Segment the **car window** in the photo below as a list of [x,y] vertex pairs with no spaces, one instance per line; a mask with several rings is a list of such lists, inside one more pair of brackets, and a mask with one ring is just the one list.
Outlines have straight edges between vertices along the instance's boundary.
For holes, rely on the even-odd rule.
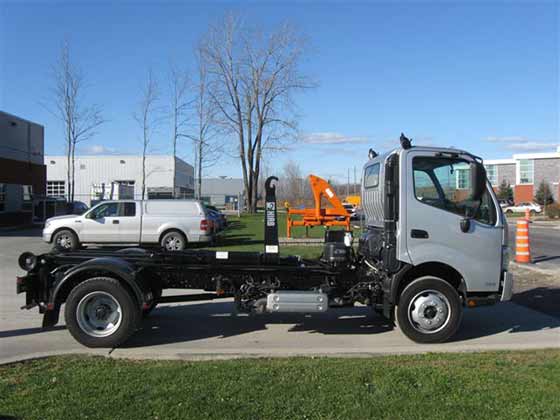
[[414,190],[416,198],[423,203],[463,216],[473,217],[483,223],[490,224],[496,224],[496,210],[491,196],[487,190],[484,194],[481,204],[472,200],[472,189],[470,183],[470,167],[468,162],[457,158],[437,157],[414,157],[413,162]]
[[96,219],[98,219],[106,217],[116,217],[118,214],[118,204],[116,203],[106,203],[100,205],[94,209],[92,210],[92,214],[94,214]]
[[381,164],[377,163],[375,164],[370,166],[365,169],[364,178],[364,187],[367,188],[373,188],[378,186],[379,184],[379,175],[380,165]]
[[124,202],[126,203],[121,203],[119,215],[122,217],[134,217],[136,214],[136,204],[133,202]]

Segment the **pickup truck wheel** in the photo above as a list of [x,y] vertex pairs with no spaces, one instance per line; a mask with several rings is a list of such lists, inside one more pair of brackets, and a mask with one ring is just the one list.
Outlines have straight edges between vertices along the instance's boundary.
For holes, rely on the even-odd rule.
[[399,326],[405,335],[412,340],[419,343],[438,343],[445,342],[455,334],[461,322],[462,316],[462,307],[459,295],[455,288],[441,278],[429,276],[416,279],[405,288],[400,297],[397,312],[397,319]]
[[187,240],[184,234],[176,230],[165,233],[161,239],[161,245],[164,250],[169,251],[180,251],[186,249]]
[[67,299],[65,309],[65,319],[68,330],[77,341],[88,347],[116,347],[124,343],[135,332],[140,320],[140,312],[139,307],[131,293],[116,279],[107,277],[97,277],[85,281],[73,288]]
[[62,250],[69,251],[78,249],[79,245],[79,241],[75,233],[70,230],[64,229],[59,231],[54,235],[53,240],[53,248],[58,250]]

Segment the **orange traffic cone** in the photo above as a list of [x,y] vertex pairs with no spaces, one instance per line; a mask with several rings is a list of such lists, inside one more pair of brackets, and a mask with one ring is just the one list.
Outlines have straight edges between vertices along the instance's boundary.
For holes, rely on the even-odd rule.
[[531,216],[530,210],[528,209],[526,209],[525,212],[525,218],[526,220],[530,220]]
[[529,221],[521,219],[517,221],[516,244],[516,250],[515,261],[519,263],[531,263],[531,259],[529,239]]

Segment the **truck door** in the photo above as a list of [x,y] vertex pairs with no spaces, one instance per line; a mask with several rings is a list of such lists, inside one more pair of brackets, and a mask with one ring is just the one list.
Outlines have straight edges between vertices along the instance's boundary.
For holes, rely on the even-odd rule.
[[128,243],[138,243],[140,239],[140,221],[141,215],[139,203],[133,202],[121,202],[119,205],[119,242]]
[[[409,255],[414,265],[435,261],[442,262],[455,268],[464,278],[470,291],[496,291],[499,287],[502,249],[502,226],[497,210],[494,194],[487,190],[478,209],[478,202],[473,202],[470,175],[469,157],[434,152],[410,151],[406,156],[407,197],[406,210],[406,239]],[[470,227],[465,233],[461,229],[461,222],[467,215],[472,215]]]
[[80,238],[81,242],[118,242],[119,232],[118,203],[114,202],[107,202],[99,205],[86,214],[82,222],[83,226],[80,232]]

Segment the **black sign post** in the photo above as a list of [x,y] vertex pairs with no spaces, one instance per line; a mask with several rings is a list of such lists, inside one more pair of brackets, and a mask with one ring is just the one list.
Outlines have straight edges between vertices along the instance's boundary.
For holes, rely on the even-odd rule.
[[275,185],[272,185],[272,181],[278,181],[278,177],[272,176],[265,181],[265,191],[266,195],[265,200],[265,232],[264,236],[265,248],[265,261],[268,263],[274,263],[278,261],[279,251],[278,233],[277,212],[275,189]]

